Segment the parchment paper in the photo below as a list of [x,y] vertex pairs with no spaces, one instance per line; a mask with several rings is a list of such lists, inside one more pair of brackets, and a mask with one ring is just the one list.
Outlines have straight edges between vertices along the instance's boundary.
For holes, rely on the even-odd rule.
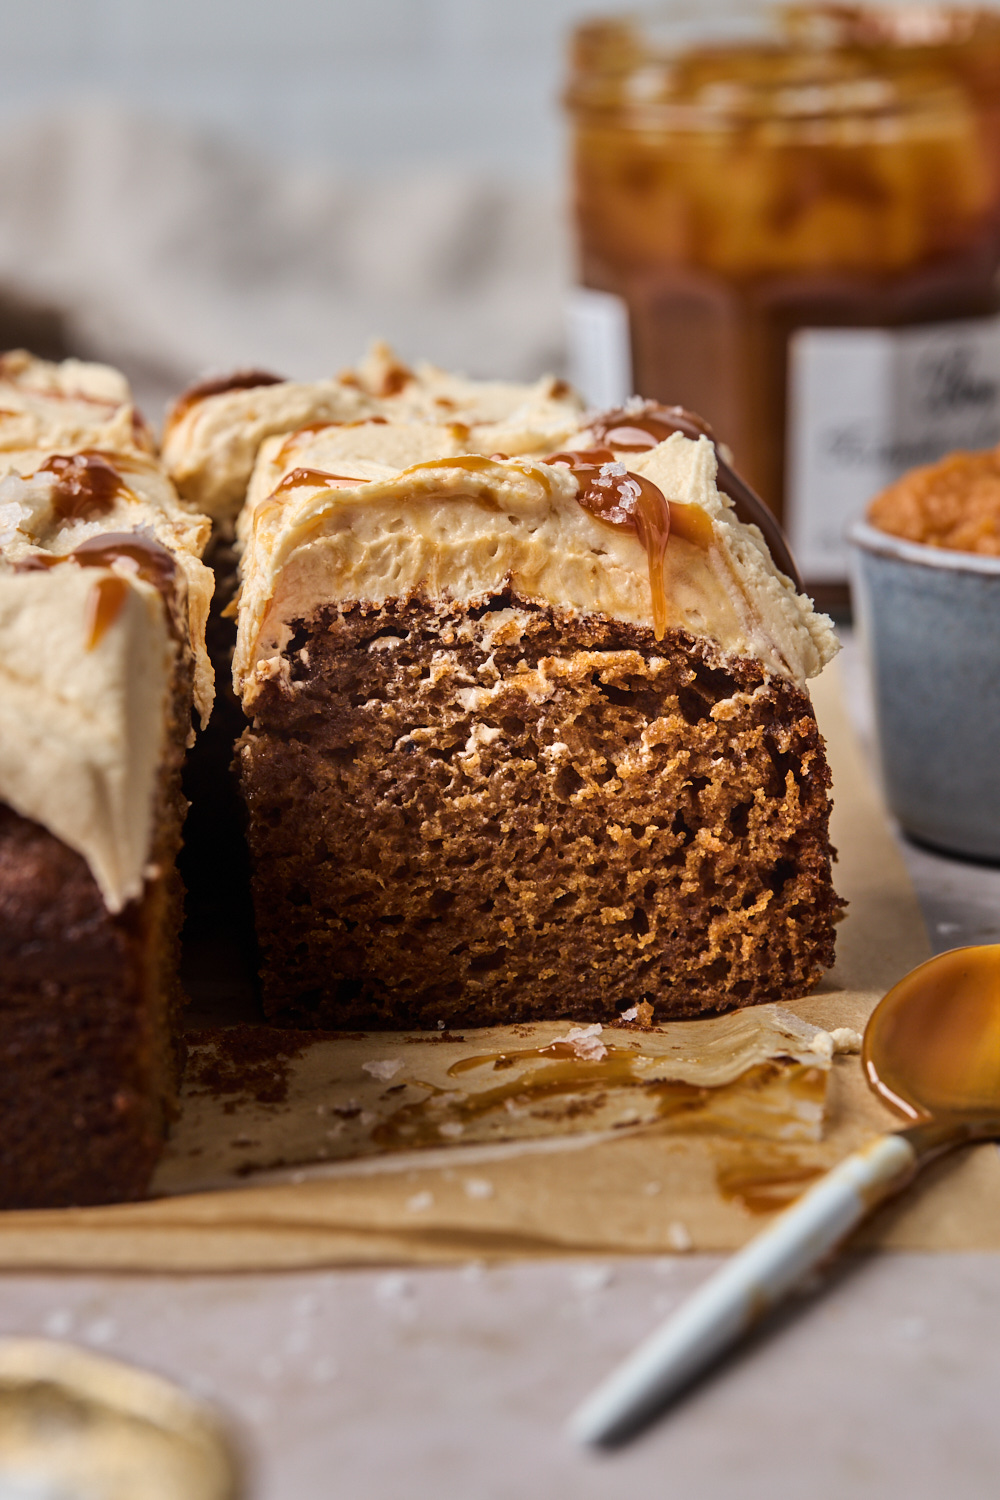
[[[900,1123],[867,1091],[856,1054],[828,1058],[814,1028],[862,1027],[882,992],[930,953],[917,900],[846,720],[836,670],[828,669],[813,691],[834,774],[838,890],[851,904],[839,932],[837,964],[813,995],[786,1008],[769,1007],[709,1022],[615,1028],[568,1040],[568,1023],[440,1037],[379,1035],[261,1048],[247,1089],[212,1068],[213,1043],[196,1037],[185,1109],[154,1185],[154,1201],[97,1209],[15,1212],[0,1216],[0,1267],[205,1271],[522,1256],[732,1249],[743,1242],[813,1176],[879,1131]],[[864,1232],[861,1243],[915,1249],[1000,1249],[1000,1155],[989,1145],[946,1159]],[[609,1061],[661,1088],[583,1089],[578,1112],[560,1107],[545,1119],[545,1079],[562,1066],[588,1077],[588,1053],[603,1048]],[[510,1069],[537,1085],[531,1098],[509,1090],[483,1110],[467,1097],[496,1087]],[[418,1149],[407,1149],[404,1126],[415,1126]],[[666,1098],[665,1113],[649,1101]]]

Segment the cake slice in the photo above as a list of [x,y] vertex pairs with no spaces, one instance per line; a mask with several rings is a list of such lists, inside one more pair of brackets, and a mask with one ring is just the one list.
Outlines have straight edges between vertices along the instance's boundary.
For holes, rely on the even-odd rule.
[[88,446],[120,453],[155,453],[155,442],[150,429],[135,406],[125,376],[109,366],[70,359],[58,363],[37,358],[24,350],[12,350],[0,356],[0,455],[32,451],[71,452]]
[[245,544],[234,681],[250,722],[237,757],[248,813],[265,1007],[271,1015],[330,1027],[480,1025],[559,1017],[605,1021],[643,1001],[662,1019],[799,996],[832,961],[839,902],[832,887],[827,763],[805,684],[836,651],[830,626],[773,563],[759,529],[743,522],[717,484],[718,458],[709,437],[676,432],[626,453],[595,445],[595,427],[578,428],[548,460],[426,453],[428,439],[387,424],[308,434],[262,450],[242,528]]
[[[0,1054],[5,1072],[0,1107],[0,1206],[36,1207],[113,1201],[142,1195],[157,1158],[176,1091],[177,964],[182,892],[175,864],[186,805],[180,791],[180,765],[193,733],[192,708],[204,723],[211,709],[214,681],[203,643],[212,577],[200,560],[209,524],[183,505],[136,433],[127,399],[117,403],[118,419],[97,400],[90,430],[78,413],[67,427],[55,373],[92,387],[86,367],[34,369],[19,362],[47,392],[31,409],[30,450],[9,447],[0,458],[0,651]],[[123,441],[123,452],[63,442]]]

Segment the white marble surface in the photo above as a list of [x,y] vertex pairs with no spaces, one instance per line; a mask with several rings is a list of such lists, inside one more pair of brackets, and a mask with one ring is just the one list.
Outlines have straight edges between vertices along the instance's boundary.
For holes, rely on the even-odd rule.
[[[629,1448],[614,1454],[581,1453],[562,1435],[561,1425],[576,1401],[717,1263],[713,1257],[520,1264],[496,1268],[197,1277],[8,1276],[0,1280],[0,1333],[66,1337],[158,1370],[219,1403],[247,1458],[248,1500],[611,1500],[627,1494],[718,1500],[861,1500],[979,1500],[996,1492],[1000,1468],[1000,1428],[994,1411],[1000,1383],[1000,1255],[903,1255],[851,1259],[818,1294]],[[1000,937],[1000,872],[905,849],[937,948]],[[853,709],[865,728],[864,672],[851,642],[843,658]]]

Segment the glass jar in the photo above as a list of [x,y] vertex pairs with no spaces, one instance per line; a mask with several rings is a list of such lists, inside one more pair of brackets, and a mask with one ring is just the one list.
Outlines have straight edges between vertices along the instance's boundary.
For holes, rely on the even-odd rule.
[[1000,15],[988,11],[794,4],[777,9],[622,17],[584,24],[575,31],[567,101],[573,124],[573,169],[581,287],[572,299],[570,333],[575,377],[595,404],[613,404],[634,391],[700,412],[734,453],[737,467],[785,522],[807,583],[830,604],[845,596],[847,527],[874,493],[908,467],[956,448],[1000,442]]

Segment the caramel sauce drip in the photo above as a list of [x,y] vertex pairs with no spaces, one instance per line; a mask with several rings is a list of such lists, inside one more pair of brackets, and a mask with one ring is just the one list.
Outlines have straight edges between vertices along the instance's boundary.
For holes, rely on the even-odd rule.
[[173,598],[178,565],[172,553],[152,537],[137,531],[98,535],[84,541],[62,560],[71,560],[84,567],[111,567],[117,559],[128,559],[138,577],[158,590],[167,602]]
[[276,462],[280,465],[290,452],[302,439],[333,428],[355,428],[370,425],[388,425],[388,419],[380,414],[346,422],[320,420],[304,425],[288,435],[278,451]]
[[[415,379],[413,372],[403,365],[398,363],[393,363],[385,371],[379,387],[373,394],[383,398],[397,395],[409,384]],[[438,404],[450,406],[454,404],[446,399],[438,398]]]
[[118,471],[102,454],[92,451],[85,451],[70,455],[54,455],[39,466],[38,474],[52,474],[55,478],[53,489],[53,509],[56,516],[63,521],[87,520],[106,515],[113,509],[116,499],[129,493]]
[[193,407],[209,397],[233,391],[253,389],[285,383],[285,377],[257,369],[237,370],[228,376],[207,379],[194,385],[180,395],[167,415],[165,426],[169,431]]
[[824,1166],[786,1148],[765,1149],[764,1143],[758,1141],[751,1144],[742,1144],[736,1154],[716,1165],[716,1187],[724,1200],[736,1203],[750,1214],[773,1214],[788,1206],[812,1182],[824,1172]]
[[92,587],[88,601],[86,626],[87,632],[86,650],[91,651],[98,645],[120,614],[129,592],[129,586],[126,580],[117,575],[101,577]]
[[667,628],[667,603],[663,581],[664,563],[671,525],[671,507],[662,492],[646,478],[624,471],[609,448],[598,447],[577,452],[560,452],[545,460],[550,465],[570,468],[578,480],[577,502],[599,520],[616,528],[634,531],[646,551],[652,604],[654,635],[660,640]]
[[365,483],[363,479],[337,475],[318,469],[306,467],[297,467],[282,479],[273,493],[272,498],[305,486],[325,488],[353,488]]
[[1000,1131],[1000,944],[957,949],[940,955],[907,974],[881,1001],[866,1027],[862,1060],[870,1086],[891,1106],[918,1123],[932,1121],[969,1134],[989,1135]]
[[[176,639],[179,633],[173,610],[177,564],[172,554],[151,536],[146,536],[140,532],[106,533],[86,540],[70,553],[60,555],[41,553],[26,556],[14,563],[14,572],[44,571],[71,562],[83,567],[111,568],[117,560],[128,559],[134,574],[157,589],[163,598],[168,624]],[[127,578],[117,576],[96,581],[90,597],[87,620],[87,649],[92,650],[100,641],[121,612],[129,587]]]
[[[731,1136],[741,1140],[782,1127],[774,1112],[774,1088],[784,1086],[790,1124],[796,1103],[823,1104],[826,1079],[822,1070],[807,1064],[771,1061],[753,1066],[730,1083],[710,1086],[650,1077],[638,1050],[609,1043],[602,1059],[581,1058],[570,1043],[561,1040],[544,1047],[512,1050],[461,1059],[448,1070],[449,1079],[482,1068],[500,1075],[518,1070],[514,1077],[498,1079],[496,1086],[467,1093],[450,1092],[423,1082],[426,1097],[401,1107],[373,1130],[373,1143],[387,1149],[442,1145],[441,1122],[467,1125],[495,1112],[502,1121],[509,1103],[517,1111],[544,1110],[547,1120],[560,1108],[566,1119],[582,1117],[605,1103],[609,1089],[632,1089],[647,1106],[644,1122],[685,1134]],[[529,1072],[518,1071],[528,1063]]]
[[654,402],[645,402],[641,411],[634,412],[619,408],[601,414],[589,424],[596,441],[620,453],[648,451],[677,432],[693,441],[704,436],[714,444],[718,464],[717,487],[732,500],[738,517],[743,523],[756,525],[762,533],[776,565],[802,590],[802,582],[782,528],[771,510],[722,457],[711,427],[703,419],[679,406],[668,407]]

